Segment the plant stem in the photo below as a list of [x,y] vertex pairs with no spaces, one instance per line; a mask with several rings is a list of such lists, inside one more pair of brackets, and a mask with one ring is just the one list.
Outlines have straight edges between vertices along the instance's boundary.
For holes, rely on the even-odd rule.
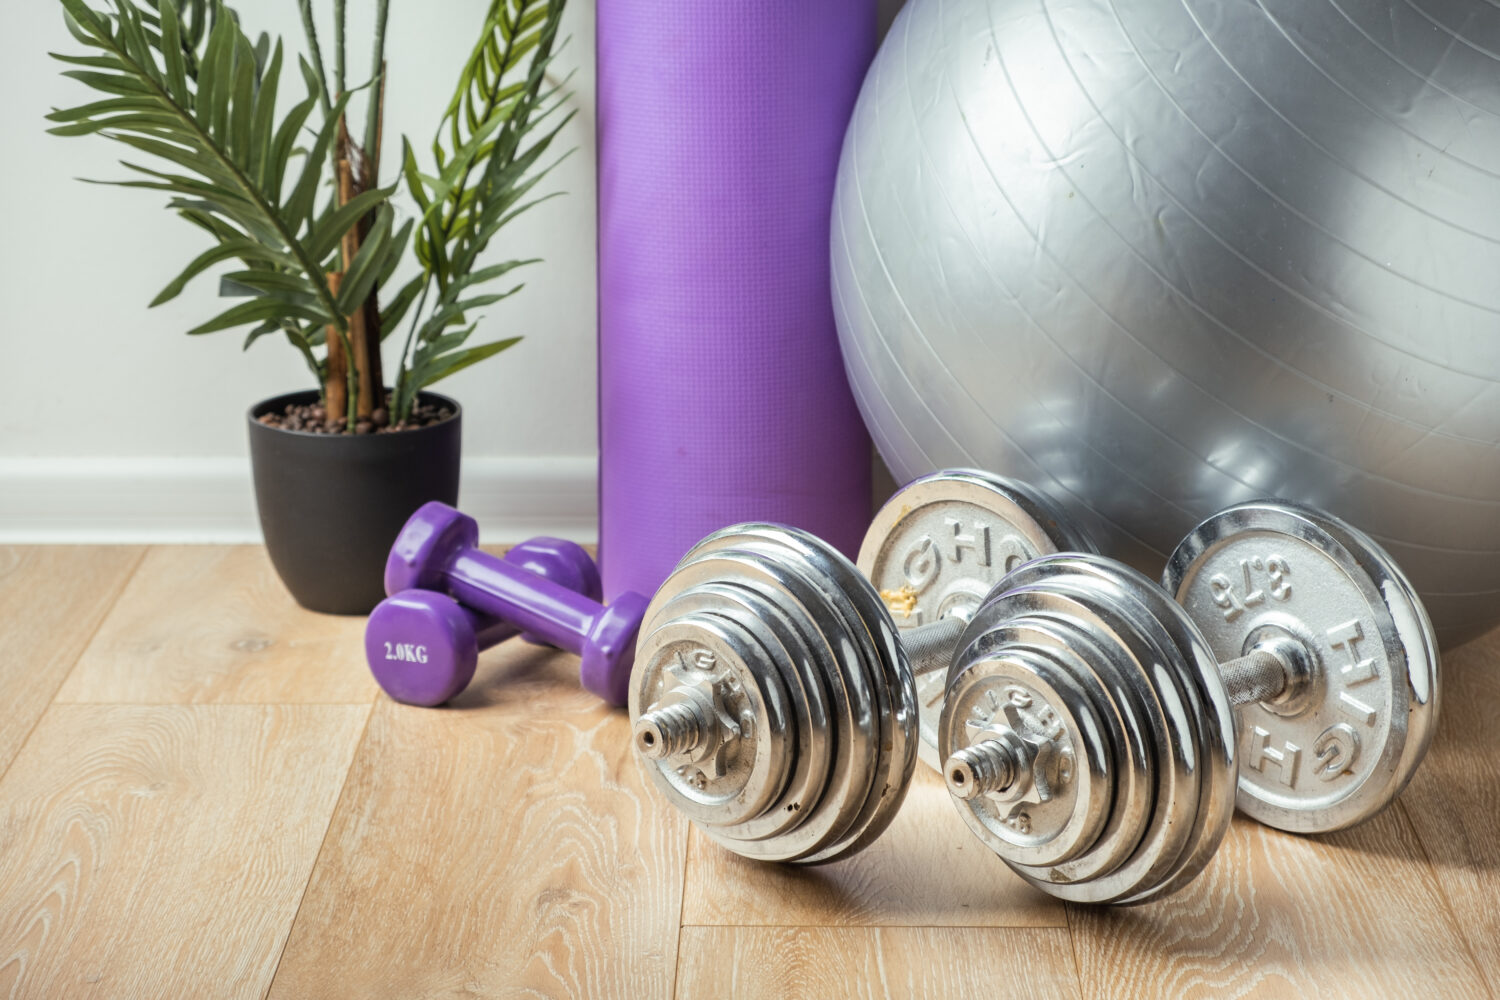
[[[348,354],[347,344],[343,334],[334,324],[329,324],[326,337],[327,357],[324,381],[325,415],[328,422],[332,423],[337,413],[347,410],[351,397],[347,360]],[[328,272],[327,283],[336,294],[341,285],[343,275],[338,272]],[[346,423],[346,429],[352,430],[352,423]]]
[[[353,409],[359,419],[369,419],[379,404],[377,398],[382,388],[378,339],[373,345],[368,335],[366,303],[360,302],[347,318],[355,385],[354,391],[355,403]],[[361,241],[360,226],[357,221],[343,235],[341,242],[343,267],[346,274],[359,251]],[[338,200],[340,205],[346,204],[357,195],[352,167],[348,159],[340,160],[338,182]]]
[[[384,55],[386,32],[389,13],[389,0],[378,0],[377,6],[371,72],[373,81],[367,114],[362,163],[362,190],[378,189],[379,180],[385,97],[388,70]],[[372,408],[385,407],[381,351],[382,334],[377,282],[362,306],[362,320],[359,340],[364,347],[355,346],[361,372],[360,404],[363,410],[368,393]],[[367,215],[357,227],[361,237],[367,233],[371,217]]]
[[389,0],[378,0],[377,6],[371,74],[374,81],[367,118],[364,146],[366,160],[365,179],[367,189],[379,188],[379,172],[381,137],[383,126],[384,100],[387,68],[384,55],[386,31],[389,12]]
[[406,390],[410,368],[408,360],[420,317],[432,286],[430,279],[424,285],[412,316],[412,321],[402,349],[395,388],[396,399],[391,417],[392,423],[403,421],[408,417],[411,407],[410,395]]
[[311,0],[298,0],[304,31],[308,42],[311,61],[321,89],[319,94],[325,115],[331,111],[331,103],[322,56],[312,12]]
[[346,44],[345,39],[346,17],[346,5],[345,0],[334,0],[336,77],[337,92],[341,95],[347,92],[346,71]]

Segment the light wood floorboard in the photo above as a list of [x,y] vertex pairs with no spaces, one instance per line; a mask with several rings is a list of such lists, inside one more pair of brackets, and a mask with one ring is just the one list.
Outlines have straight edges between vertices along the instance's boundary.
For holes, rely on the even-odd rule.
[[4,707],[0,714],[0,774],[4,773],[39,718],[46,709],[146,552],[142,547],[28,547],[0,546],[0,611],[4,648],[0,658],[0,686]]
[[57,697],[60,702],[139,703],[368,703],[378,691],[363,660],[363,619],[315,614],[297,606],[276,576],[264,549],[258,546],[175,546],[151,548],[131,583],[101,627]]
[[1164,900],[1136,908],[1070,907],[1070,920],[1084,994],[1090,997],[1276,998],[1293,997],[1403,998],[1430,996],[1452,1000],[1490,995],[1407,820],[1399,809],[1389,809],[1359,827],[1314,838],[1285,834],[1236,815],[1231,831],[1204,873],[1184,890]]
[[1066,908],[1027,887],[970,837],[935,777],[923,772],[889,833],[861,856],[810,869],[752,864],[720,849],[665,805],[631,753],[627,720],[577,688],[577,658],[513,641],[483,655],[471,689],[444,710],[399,707],[380,695],[362,660],[362,620],[311,614],[291,602],[259,547],[0,549],[0,611],[8,644],[0,671],[0,997],[614,997],[1273,997],[1494,996],[1500,977],[1500,630],[1446,658],[1443,713],[1433,751],[1399,804],[1363,826],[1326,837],[1293,837],[1239,819],[1204,875],[1179,896],[1141,909]]
[[1491,990],[1500,996],[1500,632],[1495,632],[1455,652],[1443,662],[1441,721],[1431,752],[1399,801],[1420,837],[1428,864],[1451,905],[1459,929],[1472,950]]
[[269,985],[367,714],[368,706],[129,706],[55,705],[48,711],[0,786],[0,996],[45,998],[262,997]]
[[893,824],[879,840],[854,857],[818,867],[769,865],[749,860],[725,850],[695,830],[691,838],[683,919],[685,924],[772,925],[1015,926],[1066,927],[1063,904],[1024,883],[974,837],[955,810],[939,776],[919,762],[916,780]]
[[1079,996],[1066,930],[1008,928],[684,927],[677,994],[679,999],[758,997],[816,1000],[837,997],[896,1000],[908,998],[1050,1000]]
[[670,994],[680,919],[686,823],[654,799],[634,758],[625,717],[580,694],[564,672],[547,693],[524,694],[547,660],[572,670],[567,657],[516,644],[505,646],[500,659],[515,658],[510,688],[487,670],[480,687],[450,710],[423,710],[379,700],[271,994],[273,998],[505,996],[660,997]]

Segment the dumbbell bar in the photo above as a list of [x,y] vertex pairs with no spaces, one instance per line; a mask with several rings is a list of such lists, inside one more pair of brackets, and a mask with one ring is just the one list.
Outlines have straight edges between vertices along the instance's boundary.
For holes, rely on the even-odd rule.
[[441,592],[482,615],[505,622],[530,637],[581,656],[580,677],[583,686],[615,706],[626,703],[638,630],[648,601],[640,595],[626,592],[607,606],[500,557],[480,551],[475,521],[443,503],[431,502],[419,509],[403,528],[392,548],[385,570],[385,583],[388,594],[414,589]]
[[945,779],[965,821],[984,842],[1032,884],[1063,899],[1096,903],[1140,903],[1169,894],[1196,877],[1223,839],[1235,805],[1268,825],[1303,832],[1337,829],[1362,821],[1386,806],[1406,784],[1425,752],[1437,714],[1438,666],[1435,639],[1419,600],[1394,563],[1374,542],[1330,515],[1283,503],[1266,501],[1232,507],[1202,523],[1174,552],[1164,577],[1169,593],[1131,569],[1094,555],[1052,555],[1024,565],[997,587],[967,626],[951,665],[939,741],[946,756]]
[[[917,666],[934,739],[944,676],[953,643],[990,585],[1019,560],[1082,542],[1051,503],[1031,489],[983,473],[956,470],[917,480],[895,496],[873,523],[860,556],[882,588],[880,594],[843,556],[807,533],[772,525],[740,525],[711,535],[686,555],[650,604],[629,700],[636,743],[657,786],[710,837],[746,857],[811,863],[833,860],[861,849],[883,830],[904,796],[919,728]],[[928,623],[900,634],[887,605],[905,622]]]
[[[474,612],[447,596],[433,591],[414,589],[393,593],[373,610],[366,625],[365,642],[367,661],[380,687],[396,701],[428,707],[444,703],[465,689],[472,678],[480,652],[521,633],[508,622]],[[591,600],[599,600],[602,586],[596,565],[582,547],[562,539],[541,537],[512,546],[500,559]],[[527,635],[528,641],[545,642],[537,637]]]

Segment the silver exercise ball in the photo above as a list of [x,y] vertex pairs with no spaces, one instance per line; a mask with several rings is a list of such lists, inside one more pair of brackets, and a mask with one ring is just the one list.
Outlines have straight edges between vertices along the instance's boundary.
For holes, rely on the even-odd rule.
[[1319,505],[1365,529],[1392,553],[1421,592],[1445,644],[1458,644],[1500,621],[1500,5],[1479,0],[911,0],[893,25],[863,87],[844,145],[832,221],[835,308],[850,381],[881,454],[901,481],[948,466],[977,466],[1033,482],[1073,508],[1111,553],[1156,576],[1181,536],[1203,517],[1231,503],[1270,495]]

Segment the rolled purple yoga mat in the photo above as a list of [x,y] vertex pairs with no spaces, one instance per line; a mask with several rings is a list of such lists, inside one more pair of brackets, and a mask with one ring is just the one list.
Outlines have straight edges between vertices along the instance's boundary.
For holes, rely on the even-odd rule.
[[840,363],[829,285],[829,217],[842,136],[876,42],[876,0],[598,0],[600,556],[606,598],[629,589],[651,594],[693,542],[722,526],[751,519],[786,523],[817,533],[853,556],[870,518],[870,446]]

